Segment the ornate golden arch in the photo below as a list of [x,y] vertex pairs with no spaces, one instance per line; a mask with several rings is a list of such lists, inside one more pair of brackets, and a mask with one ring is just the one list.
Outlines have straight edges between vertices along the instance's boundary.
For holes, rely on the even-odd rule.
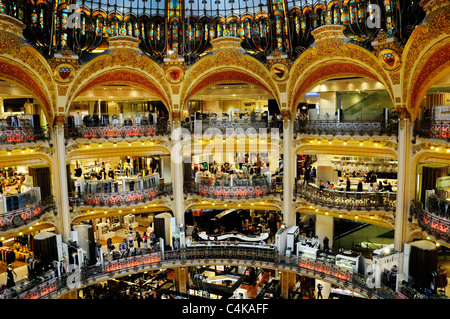
[[44,57],[35,49],[26,43],[21,33],[25,27],[23,23],[13,18],[6,15],[0,15],[0,77],[4,78],[28,90],[39,102],[42,107],[48,122],[52,122],[54,115],[54,105],[56,102],[56,88],[53,76],[53,72]]
[[254,84],[263,88],[277,100],[278,104],[281,108],[278,86],[277,86],[268,69],[260,62],[254,58],[245,54],[240,46],[241,39],[237,39],[232,37],[216,38],[213,48],[212,54],[205,56],[196,63],[187,71],[181,84],[180,97],[180,110],[184,108],[191,95],[202,89],[215,84],[233,81]]
[[[344,43],[343,39],[336,38],[322,39],[316,35],[317,38],[315,47],[307,50],[296,60],[290,71],[288,89],[288,101],[292,111],[295,109],[300,100],[309,90],[322,81],[342,76],[360,76],[373,79],[383,84],[394,102],[394,91],[392,87],[392,81],[386,70],[381,66],[377,57],[365,49],[350,43]],[[321,32],[325,33],[325,29]]]
[[165,105],[170,115],[172,110],[171,103],[171,89],[165,78],[162,70],[159,65],[147,57],[139,55],[128,49],[115,49],[113,55],[103,55],[91,61],[80,69],[76,74],[74,79],[68,90],[67,97],[67,104],[65,110],[67,114],[71,103],[76,96],[88,89],[99,84],[112,83],[121,83],[135,85],[148,90],[157,95]]
[[404,49],[402,56],[403,71],[402,76],[402,83],[403,101],[406,101],[406,106],[410,114],[415,118],[419,113],[421,101],[429,88],[442,76],[450,71],[450,6],[448,2],[442,1],[436,1],[424,0],[419,4],[423,6],[427,14],[424,24],[417,26],[412,33]]

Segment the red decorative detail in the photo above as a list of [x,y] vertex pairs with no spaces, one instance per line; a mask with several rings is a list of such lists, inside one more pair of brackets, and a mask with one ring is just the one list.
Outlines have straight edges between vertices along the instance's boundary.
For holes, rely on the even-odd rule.
[[170,71],[169,74],[171,78],[175,81],[179,78],[181,73],[180,70],[176,69],[174,69]]

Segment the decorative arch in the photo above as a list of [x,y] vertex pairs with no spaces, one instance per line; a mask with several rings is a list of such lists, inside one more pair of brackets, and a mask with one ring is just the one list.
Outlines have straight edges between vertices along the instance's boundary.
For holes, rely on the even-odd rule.
[[268,85],[253,75],[248,72],[242,70],[238,68],[224,67],[219,69],[210,71],[200,78],[194,83],[191,84],[189,92],[185,92],[184,98],[182,102],[183,108],[187,103],[190,95],[193,95],[202,89],[211,86],[223,83],[235,82],[242,82],[255,85],[260,87],[264,89],[276,97],[276,93],[271,90]]
[[438,1],[422,0],[420,4],[426,12],[426,17],[424,23],[416,27],[412,33],[406,44],[402,54],[402,64],[403,66],[401,76],[402,99],[406,107],[413,118],[417,117],[419,113],[421,100],[431,86],[444,74],[449,71],[450,65],[450,18],[450,6],[448,2]]
[[280,106],[281,106],[278,88],[268,69],[259,61],[245,54],[240,46],[241,38],[223,37],[213,40],[213,53],[205,56],[201,59],[187,71],[181,84],[180,97],[180,110],[183,109],[191,95],[206,87],[216,84],[233,81],[250,83],[262,87],[275,98]]
[[[448,43],[445,45],[438,44],[433,47],[428,54],[421,59],[412,77],[409,86],[408,84],[410,94],[407,97],[406,104],[415,118],[419,113],[421,101],[430,87],[439,79],[446,74],[450,74],[450,37],[443,43]],[[404,90],[406,90],[405,86]]]
[[377,58],[365,49],[350,43],[344,43],[339,39],[320,39],[320,43],[316,38],[316,47],[306,50],[295,62],[290,72],[288,88],[288,99],[291,110],[295,109],[300,100],[309,90],[322,81],[342,76],[360,76],[373,79],[382,83],[394,102],[394,93],[392,81],[388,74],[379,63]]
[[23,65],[18,64],[12,61],[5,61],[4,59],[0,59],[0,77],[9,81],[29,91],[32,96],[43,106],[43,110],[48,122],[50,122],[53,117],[53,112],[52,105],[51,101],[48,96],[44,93],[43,88],[46,86],[33,75],[28,72]]
[[48,122],[52,122],[54,115],[54,105],[56,102],[56,86],[54,80],[53,72],[49,64],[43,56],[34,48],[26,43],[21,33],[25,27],[23,23],[7,15],[1,15],[0,20],[0,66],[1,64],[0,76],[11,81],[28,90],[39,102],[42,106]]
[[74,98],[91,87],[101,84],[108,83],[121,83],[135,85],[148,90],[155,94],[159,97],[166,107],[170,117],[171,113],[171,90],[160,66],[145,56],[141,56],[134,51],[127,48],[115,49],[112,55],[106,54],[99,57],[89,62],[78,71],[73,81],[68,90],[67,97],[67,103],[65,111],[67,113]]

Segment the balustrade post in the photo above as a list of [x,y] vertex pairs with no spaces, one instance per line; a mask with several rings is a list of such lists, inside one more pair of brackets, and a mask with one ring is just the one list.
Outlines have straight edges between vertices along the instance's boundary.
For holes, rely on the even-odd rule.
[[58,214],[57,218],[59,231],[63,237],[63,241],[67,241],[69,238],[71,229],[70,224],[69,198],[68,191],[67,175],[65,146],[64,123],[64,116],[58,114],[54,121],[52,138],[54,151],[54,158],[52,168],[52,175],[54,187],[55,202]]

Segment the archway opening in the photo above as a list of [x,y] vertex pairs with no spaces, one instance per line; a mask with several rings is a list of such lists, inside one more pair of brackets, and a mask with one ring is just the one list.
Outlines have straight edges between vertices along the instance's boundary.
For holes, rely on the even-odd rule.
[[437,138],[446,141],[450,141],[450,67],[447,72],[435,81],[435,82],[427,91],[422,100],[415,129],[418,136],[428,138]]
[[[4,133],[1,139],[0,143],[10,144],[32,142],[48,138],[48,120],[45,108],[37,98],[27,89],[9,80],[0,78],[0,118],[2,130]],[[19,131],[15,134],[7,134],[12,129]]]
[[126,126],[156,124],[162,121],[168,121],[169,115],[169,111],[158,95],[144,88],[135,85],[119,83],[106,83],[94,86],[82,92],[73,100],[67,113],[68,117],[68,124],[75,126]]
[[296,110],[297,118],[306,119],[312,121],[316,120],[335,121],[378,121],[382,119],[389,118],[393,119],[397,118],[397,113],[388,91],[382,83],[371,78],[359,76],[353,76],[351,77],[338,77],[321,81],[305,94],[297,105]]

